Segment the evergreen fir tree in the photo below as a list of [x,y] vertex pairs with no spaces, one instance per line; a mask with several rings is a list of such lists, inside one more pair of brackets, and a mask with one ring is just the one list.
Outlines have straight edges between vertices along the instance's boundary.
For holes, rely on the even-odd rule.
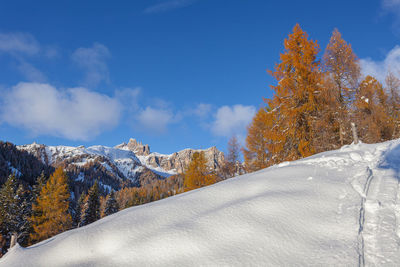
[[1,248],[4,255],[9,245],[12,233],[18,232],[18,226],[17,228],[18,220],[18,214],[19,209],[18,204],[18,200],[16,196],[17,182],[14,174],[12,174],[3,185],[0,191],[0,230],[1,234],[5,240],[5,246]]
[[33,213],[31,219],[33,225],[34,233],[31,234],[31,241],[41,241],[69,229],[72,225],[72,221],[71,216],[68,211],[69,209],[69,201],[70,195],[67,182],[68,178],[62,167],[58,167],[50,177],[45,186],[43,186],[37,199],[36,200],[36,204],[33,204]]
[[110,215],[119,211],[119,207],[117,202],[115,198],[115,194],[113,190],[108,197],[106,201],[104,213],[106,217],[107,216]]
[[17,188],[16,194],[18,209],[15,213],[16,218],[17,238],[18,236],[17,242],[21,245],[26,247],[29,243],[29,236],[32,231],[31,223],[30,222],[30,218],[32,214],[32,197],[31,192],[22,185],[19,185],[18,190]]
[[94,184],[89,190],[87,200],[84,206],[81,223],[80,222],[80,226],[83,226],[91,223],[96,221],[101,218],[100,217],[100,200],[98,183],[96,180]]
[[82,192],[80,196],[76,205],[75,210],[74,224],[76,227],[80,227],[81,226],[80,224],[82,215],[82,211],[84,207],[85,201],[87,197],[87,195]]
[[36,200],[40,194],[41,190],[42,190],[43,186],[45,186],[47,178],[44,173],[44,171],[42,171],[39,177],[37,177],[35,185],[33,185],[32,194],[33,198],[33,202],[36,202]]
[[15,175],[11,175],[3,186],[0,191],[0,233],[6,241],[4,249],[8,248],[11,237],[12,234],[16,234],[18,243],[24,246],[28,245],[30,229],[31,231],[29,218],[31,214],[31,196],[29,190],[25,189],[22,184],[18,186],[18,184]]

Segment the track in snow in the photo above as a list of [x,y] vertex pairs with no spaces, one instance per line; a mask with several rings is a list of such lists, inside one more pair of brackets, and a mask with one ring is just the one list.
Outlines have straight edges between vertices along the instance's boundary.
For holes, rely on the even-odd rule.
[[364,186],[364,193],[365,197],[361,195],[361,201],[359,219],[359,223],[358,240],[359,244],[358,245],[358,252],[359,256],[358,265],[361,266],[365,266],[365,256],[364,247],[365,247],[363,234],[365,221],[365,206],[366,198],[368,197],[368,193],[371,182],[373,178],[373,174],[371,169],[368,167],[367,171],[369,174],[366,180],[366,182]]
[[374,160],[367,164],[367,171],[359,175],[366,177],[364,187],[363,194],[360,194],[361,198],[361,202],[359,220],[359,266],[370,266],[393,265],[400,262],[399,250],[400,239],[398,235],[399,229],[399,217],[400,213],[399,206],[399,176],[396,169],[398,168],[397,161],[393,162],[387,161],[388,157],[384,152],[389,150],[389,154],[400,150],[394,143],[386,145],[385,149],[379,148],[371,153],[375,154]]

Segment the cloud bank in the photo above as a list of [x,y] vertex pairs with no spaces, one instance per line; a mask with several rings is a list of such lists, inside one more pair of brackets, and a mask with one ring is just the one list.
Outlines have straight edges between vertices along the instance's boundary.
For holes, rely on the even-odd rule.
[[382,2],[382,6],[387,9],[398,7],[400,7],[400,0],[383,0]]
[[257,109],[253,106],[235,105],[233,106],[223,106],[218,109],[216,113],[215,118],[211,126],[212,133],[218,136],[229,137],[233,135],[242,135],[246,130],[246,128],[251,121]]
[[382,61],[375,61],[370,58],[362,59],[360,60],[361,70],[363,75],[369,75],[373,76],[377,79],[384,84],[387,73],[390,71],[397,75],[399,74],[400,70],[400,46],[396,46],[391,50],[390,50]]
[[117,99],[83,88],[69,88],[65,90],[58,89],[48,84],[40,83],[20,83],[13,87],[5,94],[1,104],[0,113],[0,122],[5,122],[13,126],[25,129],[35,135],[48,135],[66,138],[73,140],[88,140],[93,138],[99,134],[104,130],[112,128],[118,124],[121,111],[119,103]]
[[161,134],[167,132],[167,128],[169,124],[176,122],[175,117],[171,109],[157,108],[148,106],[139,112],[137,116],[137,120],[142,131],[143,130],[148,131],[153,134]]
[[[29,63],[27,59],[40,54],[40,52],[44,52],[46,54],[51,50],[47,49],[42,49],[39,43],[31,34],[23,33],[0,33],[0,53],[6,54],[10,55],[13,60],[15,60],[16,65],[16,69],[20,72],[25,79],[29,81],[40,82],[45,82],[47,79],[45,75],[38,69],[30,63]],[[53,47],[53,54],[57,52]]]
[[34,55],[40,52],[40,46],[36,39],[32,35],[24,33],[0,33],[0,52],[9,53],[20,53],[28,55]]
[[75,50],[72,55],[72,59],[81,69],[85,71],[84,85],[89,87],[96,86],[102,81],[109,82],[109,74],[108,67],[106,61],[111,55],[107,47],[99,43],[93,43],[95,44],[91,47],[86,48],[82,47]]

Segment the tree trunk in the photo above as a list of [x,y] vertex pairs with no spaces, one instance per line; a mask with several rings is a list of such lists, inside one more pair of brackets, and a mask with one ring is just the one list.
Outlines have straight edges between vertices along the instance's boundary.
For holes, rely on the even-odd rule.
[[340,142],[342,147],[344,145],[343,134],[343,128],[342,123],[340,123],[339,132]]
[[353,136],[353,138],[354,144],[358,144],[359,142],[357,131],[357,129],[355,123],[352,122],[351,125]]
[[11,237],[10,246],[10,248],[14,247],[16,245],[17,241],[17,233],[13,233]]

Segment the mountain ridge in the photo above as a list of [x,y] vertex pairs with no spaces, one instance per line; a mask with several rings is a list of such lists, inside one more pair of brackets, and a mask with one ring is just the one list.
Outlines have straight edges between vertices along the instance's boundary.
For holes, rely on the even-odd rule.
[[224,153],[213,147],[206,149],[193,149],[189,148],[168,155],[155,152],[150,152],[150,146],[137,141],[131,138],[128,143],[123,143],[112,147],[97,145],[88,147],[82,146],[73,147],[60,145],[56,146],[50,146],[35,143],[16,146],[18,150],[27,152],[34,156],[48,166],[56,167],[63,166],[69,174],[70,177],[73,182],[75,194],[79,195],[81,191],[79,187],[90,187],[93,183],[95,179],[100,180],[104,193],[108,193],[112,190],[118,190],[125,186],[130,186],[141,187],[144,176],[148,180],[163,179],[173,175],[182,174],[190,162],[194,152],[203,151],[209,163],[210,170],[219,171],[224,163]]

